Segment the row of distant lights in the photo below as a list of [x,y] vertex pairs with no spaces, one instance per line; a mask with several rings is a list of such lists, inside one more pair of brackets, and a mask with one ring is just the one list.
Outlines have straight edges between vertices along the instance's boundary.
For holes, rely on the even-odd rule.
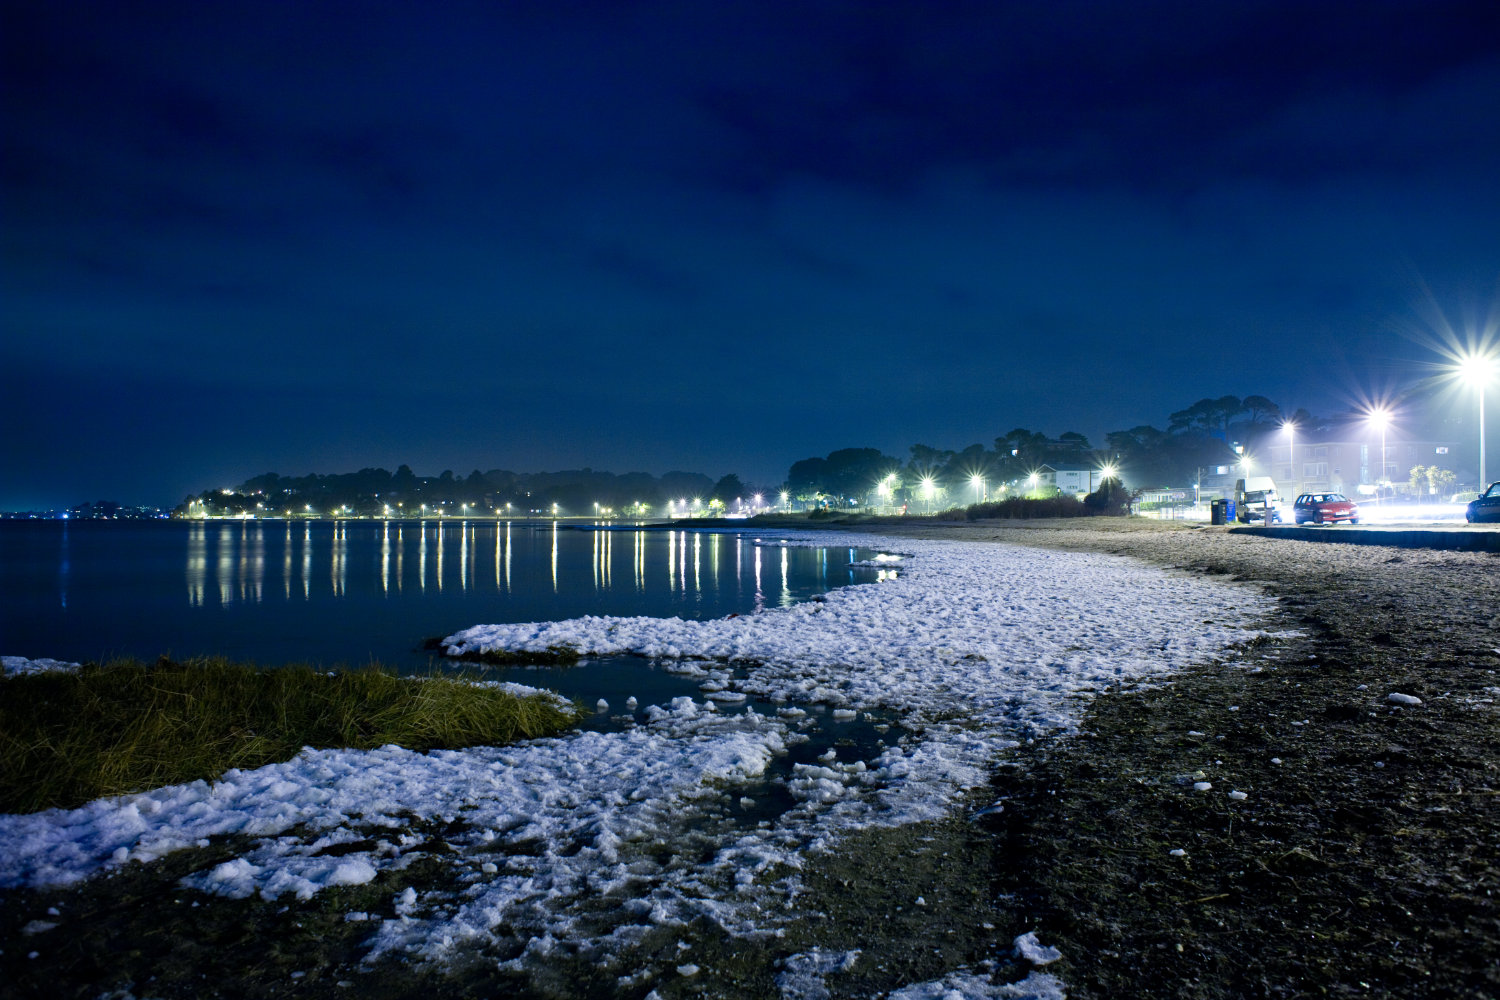
[[[1465,353],[1449,370],[1461,380],[1472,387],[1482,390],[1493,379],[1500,364],[1495,355],[1474,353]],[[1369,410],[1366,417],[1376,429],[1384,431],[1392,420],[1392,414],[1382,406]],[[896,478],[893,473],[877,485],[877,490],[882,496],[889,497],[894,491]],[[935,494],[936,484],[934,478],[925,475],[919,482],[923,495],[929,499]],[[1116,477],[1118,469],[1112,464],[1105,464],[1099,470],[1101,477],[1105,479]],[[987,482],[983,476],[975,474],[970,477],[970,485],[982,492]],[[668,502],[669,510],[688,509],[689,500],[685,498]],[[1298,426],[1293,421],[1284,421],[1281,429],[1292,439]],[[752,507],[763,507],[763,495],[755,494],[752,498]],[[1247,471],[1251,466],[1251,457],[1247,454],[1242,456],[1240,465]],[[778,495],[782,505],[787,506],[790,496],[784,491]],[[1038,481],[1038,473],[1032,471],[1027,480],[1034,487]],[[702,500],[696,497],[691,503],[693,508],[701,508]],[[552,512],[555,516],[559,509],[557,504],[552,504]],[[645,505],[635,503],[634,508],[644,511]],[[601,508],[605,513],[613,513],[613,508]],[[461,506],[466,514],[470,505],[466,503]],[[511,503],[505,503],[507,514],[511,509]],[[386,504],[385,512],[388,516],[392,509]],[[428,505],[424,504],[420,507],[425,514]],[[311,513],[312,505],[306,505],[305,510]],[[346,513],[349,508],[343,507],[339,510]],[[224,489],[223,493],[230,494],[232,490]],[[1003,485],[999,488],[1003,491],[1008,487]],[[602,510],[595,503],[596,511]]]

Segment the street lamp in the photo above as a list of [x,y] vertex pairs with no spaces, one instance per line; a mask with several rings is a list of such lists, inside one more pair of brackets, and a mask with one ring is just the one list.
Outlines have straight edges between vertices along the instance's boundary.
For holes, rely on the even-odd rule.
[[1469,353],[1461,358],[1457,369],[1464,382],[1475,387],[1478,396],[1479,434],[1479,488],[1482,492],[1488,484],[1486,468],[1484,399],[1485,391],[1495,372],[1495,360],[1493,356]]
[[984,489],[985,485],[985,481],[982,475],[978,474],[974,474],[971,478],[971,484],[975,488],[976,503],[981,502],[985,496]]
[[1289,459],[1289,470],[1292,475],[1294,483],[1297,487],[1293,492],[1293,496],[1300,495],[1300,477],[1297,473],[1297,467],[1295,461],[1295,434],[1296,424],[1289,420],[1283,423],[1282,428],[1288,437]]
[[[1369,421],[1381,431],[1380,471],[1376,478],[1377,487],[1387,479],[1385,472],[1386,468],[1386,439],[1387,431],[1390,421],[1390,413],[1381,407],[1371,411],[1368,416]],[[1481,461],[1481,479],[1483,470]]]

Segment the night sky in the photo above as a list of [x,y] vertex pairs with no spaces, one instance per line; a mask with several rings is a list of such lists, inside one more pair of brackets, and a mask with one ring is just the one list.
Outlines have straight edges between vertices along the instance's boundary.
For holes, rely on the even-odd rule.
[[[315,3],[3,2],[3,331],[0,335],[0,509],[69,505],[89,498],[160,503],[271,470],[293,475],[409,463],[417,470],[686,469],[774,485],[794,460],[848,446],[985,445],[1012,427],[1089,435],[1165,419],[1203,396],[1258,394],[1321,414],[1356,406],[1430,373],[1446,323],[1459,338],[1493,333],[1500,276],[1500,17],[1492,0],[1473,3],[819,3]],[[1438,398],[1472,413],[1473,393]]]

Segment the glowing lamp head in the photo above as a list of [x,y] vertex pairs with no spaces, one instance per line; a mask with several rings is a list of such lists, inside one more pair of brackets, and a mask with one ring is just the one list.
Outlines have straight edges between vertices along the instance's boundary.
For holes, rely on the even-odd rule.
[[1117,475],[1117,470],[1115,466],[1111,464],[1107,464],[1102,467],[1101,472],[1102,477],[1106,479],[1113,478]]
[[1375,409],[1369,413],[1368,418],[1372,425],[1378,429],[1384,430],[1389,425],[1391,418],[1390,412],[1383,409]]
[[1465,383],[1475,387],[1482,387],[1488,384],[1494,376],[1496,367],[1496,359],[1491,356],[1476,354],[1466,354],[1460,360],[1458,366],[1459,375]]

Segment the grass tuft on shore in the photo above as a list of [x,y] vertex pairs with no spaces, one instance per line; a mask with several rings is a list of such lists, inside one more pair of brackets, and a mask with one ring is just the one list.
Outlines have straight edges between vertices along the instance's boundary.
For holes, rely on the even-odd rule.
[[200,779],[213,779],[233,768],[253,768],[290,759],[304,747],[369,749],[393,743],[417,751],[503,743],[554,734],[575,722],[577,712],[547,695],[524,697],[454,676],[402,677],[381,666],[324,672],[301,666],[266,669],[216,658],[175,661],[163,658],[152,665],[130,660],[86,665],[76,672],[26,675],[0,680],[0,812],[29,812],[52,807],[73,807],[96,798]]

